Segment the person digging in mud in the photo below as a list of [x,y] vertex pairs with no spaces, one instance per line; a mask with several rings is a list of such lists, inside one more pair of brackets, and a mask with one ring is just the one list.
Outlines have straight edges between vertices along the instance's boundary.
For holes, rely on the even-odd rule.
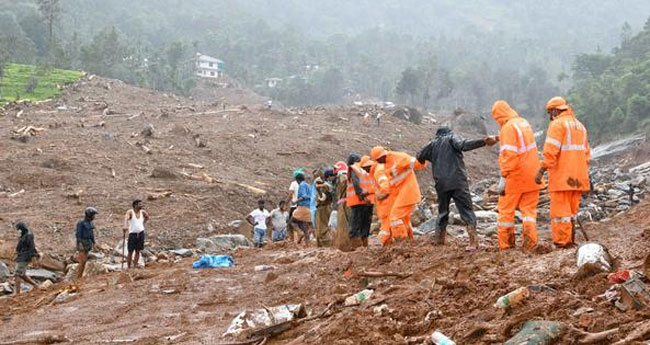
[[456,134],[448,126],[443,126],[436,131],[435,138],[422,149],[417,156],[417,160],[421,163],[428,161],[432,163],[432,172],[439,203],[438,208],[438,215],[434,237],[434,244],[443,245],[445,241],[449,215],[449,204],[453,199],[464,223],[466,224],[469,238],[469,245],[466,250],[473,251],[478,248],[478,241],[476,231],[476,217],[473,211],[468,179],[463,157],[463,152],[472,150],[486,146],[491,146],[497,143],[498,139],[492,136],[476,140],[467,140]]
[[21,292],[21,281],[24,281],[37,288],[37,283],[27,276],[26,271],[29,264],[34,257],[40,257],[40,254],[37,252],[34,241],[34,237],[32,233],[28,228],[26,224],[22,222],[15,223],[16,230],[20,231],[20,237],[16,247],[16,263],[14,276],[15,280],[15,284],[14,295],[19,295]]
[[95,227],[93,222],[98,212],[94,207],[87,207],[84,213],[84,218],[77,223],[76,228],[76,248],[78,252],[78,261],[79,263],[76,280],[80,280],[83,275],[88,258],[88,254],[93,248],[95,244],[95,240],[94,231]]
[[145,225],[149,219],[148,213],[144,210],[144,206],[141,200],[135,199],[132,204],[132,208],[125,214],[123,230],[123,236],[126,236],[128,230],[128,246],[127,267],[131,269],[133,261],[133,266],[136,267],[140,256],[140,252],[144,249],[145,235]]
[[253,227],[253,243],[256,248],[260,248],[264,246],[267,230],[270,224],[270,214],[265,208],[265,201],[261,198],[258,202],[258,208],[254,210],[248,215],[246,219],[249,224]]

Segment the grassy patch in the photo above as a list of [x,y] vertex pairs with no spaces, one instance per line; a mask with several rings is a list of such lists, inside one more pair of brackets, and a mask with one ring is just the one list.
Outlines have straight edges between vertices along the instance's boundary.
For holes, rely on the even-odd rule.
[[0,82],[0,103],[14,101],[19,99],[35,101],[56,97],[61,91],[60,86],[74,82],[80,79],[83,73],[78,71],[74,71],[55,69],[37,66],[17,64],[7,64],[4,71],[4,76]]

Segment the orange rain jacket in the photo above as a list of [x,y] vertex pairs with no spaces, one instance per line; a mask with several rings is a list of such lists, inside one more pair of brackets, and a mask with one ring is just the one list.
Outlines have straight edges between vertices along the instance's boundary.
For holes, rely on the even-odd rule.
[[373,193],[374,195],[373,182],[372,177],[362,168],[359,162],[358,162],[351,166],[349,172],[356,175],[359,180],[359,185],[366,194],[365,198],[362,200],[357,194],[354,187],[352,180],[353,180],[352,176],[348,176],[346,194],[346,201],[347,207],[350,207],[358,205],[373,204]]
[[549,124],[546,141],[544,145],[542,166],[548,170],[549,176],[549,192],[566,191],[577,191],[586,192],[590,190],[590,183],[589,179],[588,166],[591,153],[589,148],[587,131],[583,124],[576,119],[570,107],[560,114]]
[[[377,208],[377,214],[380,219],[388,217],[390,213],[393,202],[395,198],[395,194],[390,194],[390,182],[389,177],[384,164],[376,164],[371,172],[374,181],[375,201]],[[377,199],[377,194],[388,194],[388,197],[382,200]]]
[[416,160],[416,158],[402,152],[389,151],[386,156],[385,169],[388,174],[390,183],[390,193],[395,195],[393,207],[418,204],[422,198],[419,186],[414,170],[420,170],[425,168],[427,164],[423,164]]
[[540,167],[540,162],[537,150],[534,133],[528,121],[518,115],[516,111],[512,109],[507,102],[500,100],[495,103],[491,111],[492,116],[501,127],[499,136],[500,140],[499,164],[502,176],[506,178],[505,194],[521,194],[542,189],[542,185],[538,185],[535,181],[535,176]]

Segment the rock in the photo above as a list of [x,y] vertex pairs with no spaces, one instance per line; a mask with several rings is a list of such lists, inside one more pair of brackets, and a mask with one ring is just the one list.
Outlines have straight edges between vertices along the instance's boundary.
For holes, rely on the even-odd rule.
[[423,223],[418,227],[414,230],[414,233],[418,233],[421,235],[431,233],[435,230],[436,224],[436,218],[431,218]]
[[475,214],[478,222],[489,223],[496,223],[498,218],[498,213],[493,211],[475,211]]
[[49,270],[62,272],[65,271],[65,263],[48,255],[43,255],[40,260],[40,265],[41,267]]
[[39,268],[41,269],[29,269],[25,272],[30,278],[41,281],[48,280],[56,281],[59,279],[57,275],[53,272],[45,269]]
[[76,294],[78,293],[70,293],[66,291],[65,291],[56,296],[54,302],[58,304],[66,302],[74,299],[79,296]]
[[215,230],[215,228],[213,224],[212,223],[208,223],[207,228],[208,232],[214,232]]
[[[83,277],[94,276],[102,274],[109,272],[109,268],[103,264],[99,262],[92,261],[88,261],[85,268],[84,272]],[[70,282],[75,280],[77,275],[78,264],[75,263],[68,266],[64,279]]]
[[120,285],[133,282],[133,279],[131,275],[126,272],[120,272],[115,282],[116,285]]
[[154,134],[154,128],[153,124],[149,124],[142,130],[141,134],[145,137],[152,137]]
[[256,272],[267,271],[275,270],[276,268],[275,266],[269,265],[257,265],[254,267],[254,271]]
[[150,176],[153,178],[166,179],[177,179],[178,175],[174,172],[168,169],[169,168],[159,167],[155,167],[152,172]]
[[7,281],[10,276],[10,272],[8,268],[5,263],[0,261],[0,283]]
[[626,195],[626,192],[616,189],[609,189],[607,193],[609,197],[616,198]]
[[268,283],[272,281],[277,279],[278,277],[278,275],[274,272],[268,272],[265,278],[265,283]]
[[237,228],[239,228],[245,223],[241,220],[235,220],[231,222],[227,225],[230,227]]
[[167,261],[169,260],[169,256],[166,253],[162,252],[157,255],[157,260],[160,261],[167,260]]
[[0,294],[9,294],[13,293],[13,287],[11,283],[9,282],[3,282],[5,283],[0,283]]
[[44,282],[39,285],[39,289],[47,289],[53,286],[55,284],[50,280],[45,280]]
[[210,240],[214,243],[216,250],[233,250],[239,247],[251,247],[252,243],[244,235],[238,234],[227,234],[223,235],[218,235],[210,237]]
[[182,248],[182,249],[173,250],[172,253],[174,253],[176,255],[183,257],[189,257],[193,255],[193,251],[189,249]]
[[14,260],[15,256],[15,241],[14,243],[8,242],[4,242],[0,244],[0,258],[3,259],[10,260]]

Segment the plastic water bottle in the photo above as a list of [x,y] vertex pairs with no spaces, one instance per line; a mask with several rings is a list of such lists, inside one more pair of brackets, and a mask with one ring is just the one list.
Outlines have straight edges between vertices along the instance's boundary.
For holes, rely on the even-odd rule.
[[431,336],[431,341],[436,345],[455,345],[455,342],[440,332],[439,331],[435,331]]
[[506,308],[512,306],[521,302],[525,299],[529,297],[531,291],[526,287],[521,287],[507,294],[500,297],[494,305],[494,307],[499,308]]

